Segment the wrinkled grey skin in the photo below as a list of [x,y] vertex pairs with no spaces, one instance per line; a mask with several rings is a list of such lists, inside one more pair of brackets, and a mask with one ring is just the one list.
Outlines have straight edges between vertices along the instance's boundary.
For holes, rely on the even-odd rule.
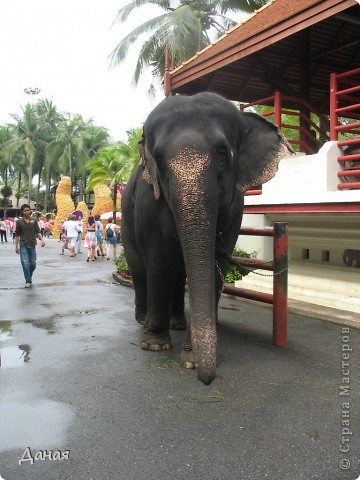
[[243,212],[243,192],[253,186],[263,183],[275,175],[279,160],[291,150],[278,129],[271,123],[256,114],[239,112],[230,102],[215,94],[203,93],[189,97],[175,96],[165,99],[149,116],[144,126],[143,140],[140,144],[142,162],[124,190],[122,202],[122,239],[135,290],[136,321],[144,325],[140,348],[157,351],[171,348],[169,328],[185,328],[184,301],[184,280],[188,280],[190,315],[181,361],[186,368],[197,368],[198,378],[208,386],[216,376],[216,322],[217,306],[223,282],[228,266],[226,255],[231,253],[238,237]]

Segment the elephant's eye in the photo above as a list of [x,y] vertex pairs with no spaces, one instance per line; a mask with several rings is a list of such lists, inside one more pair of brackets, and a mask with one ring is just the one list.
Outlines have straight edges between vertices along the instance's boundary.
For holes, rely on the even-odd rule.
[[228,155],[226,149],[222,148],[221,149],[217,149],[215,153],[215,161],[218,169],[221,170],[225,169],[228,163]]

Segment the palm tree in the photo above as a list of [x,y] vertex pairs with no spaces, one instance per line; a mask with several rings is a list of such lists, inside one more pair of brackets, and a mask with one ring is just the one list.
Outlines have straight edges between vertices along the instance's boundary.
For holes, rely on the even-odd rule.
[[73,186],[77,183],[76,181],[79,177],[83,177],[86,170],[86,166],[90,159],[89,152],[87,146],[88,134],[87,132],[89,127],[92,126],[92,120],[85,122],[80,114],[73,115],[67,114],[58,126],[56,136],[53,141],[49,144],[46,150],[46,163],[48,169],[55,166],[62,175],[67,175],[71,177]]
[[[121,40],[110,55],[111,63],[114,66],[122,62],[126,57],[130,47],[144,34],[150,34],[142,45],[134,74],[134,83],[137,84],[141,75],[146,68],[150,66],[154,77],[160,78],[164,75],[165,65],[164,60],[166,51],[176,66],[192,56],[198,51],[210,44],[212,36],[216,38],[220,36],[227,30],[237,23],[225,15],[240,11],[249,13],[264,5],[269,0],[132,0],[131,2],[119,10],[115,19],[114,23],[122,23],[126,21],[133,10],[148,4],[162,8],[164,12],[156,17],[149,20],[135,28]],[[150,90],[155,89],[152,84]]]
[[7,153],[3,146],[12,139],[11,128],[10,130],[9,125],[4,126],[0,126],[0,175],[6,187],[8,183],[8,175],[12,168],[11,161],[11,157]]
[[124,181],[122,174],[122,170],[126,164],[126,160],[122,155],[117,145],[100,150],[98,153],[87,165],[87,167],[91,172],[88,178],[88,183],[87,188],[89,191],[94,189],[95,186],[106,184],[113,188],[113,218],[116,219],[117,201],[118,188]]
[[143,127],[138,127],[138,128],[127,131],[127,142],[117,142],[117,148],[121,156],[125,161],[124,165],[119,173],[124,182],[127,182],[132,174],[134,172],[140,161],[139,142],[142,137]]
[[4,146],[6,154],[12,157],[16,155],[23,156],[27,168],[28,178],[28,202],[30,203],[32,195],[32,183],[34,162],[39,158],[41,149],[42,149],[46,146],[46,142],[42,139],[41,130],[33,105],[28,104],[22,109],[23,113],[22,117],[15,114],[11,114],[12,118],[17,122],[14,126],[14,138],[4,143]]
[[[55,139],[58,132],[58,127],[64,119],[63,115],[57,111],[57,107],[53,104],[52,100],[46,99],[40,99],[36,104],[35,108],[38,117],[42,132],[42,135],[48,146]],[[41,155],[38,167],[38,187],[37,194],[39,198],[40,184],[42,180],[45,185],[45,195],[43,208],[47,213],[48,209],[48,202],[54,170],[53,165],[47,163],[47,151],[45,148],[41,153]],[[38,197],[37,201],[39,201]]]
[[[109,146],[109,134],[107,128],[91,125],[87,125],[86,131],[84,135],[86,142],[86,146],[90,160],[94,158],[100,150]],[[84,199],[84,193],[87,189],[87,175],[83,175],[81,179],[80,186],[80,198]]]

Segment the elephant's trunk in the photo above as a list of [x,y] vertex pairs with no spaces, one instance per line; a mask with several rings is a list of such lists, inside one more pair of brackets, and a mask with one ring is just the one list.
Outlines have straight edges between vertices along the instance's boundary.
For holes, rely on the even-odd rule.
[[208,226],[204,227],[197,216],[198,223],[191,226],[180,234],[183,247],[183,251],[187,275],[190,310],[191,340],[195,359],[198,379],[208,386],[216,376],[216,325],[215,286],[215,267],[214,263],[215,249],[215,229]]
[[215,254],[216,222],[218,206],[218,192],[215,173],[211,174],[210,164],[211,160],[209,155],[202,154],[186,151],[187,156],[191,155],[190,172],[189,176],[189,163],[185,171],[182,170],[184,163],[181,156],[171,160],[170,166],[173,171],[176,185],[174,189],[176,193],[175,204],[173,208],[183,252],[187,276],[190,307],[191,339],[196,364],[198,379],[208,386],[216,376],[216,322],[215,277]]

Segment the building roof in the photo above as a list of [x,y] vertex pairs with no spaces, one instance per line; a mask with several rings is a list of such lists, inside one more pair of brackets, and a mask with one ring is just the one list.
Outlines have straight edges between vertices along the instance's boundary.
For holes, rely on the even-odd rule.
[[331,73],[351,70],[360,66],[360,6],[356,0],[271,0],[269,3],[176,69],[170,72],[170,89],[172,93],[193,94],[202,91],[213,91],[219,93],[232,100],[250,102],[271,96],[275,90],[282,91],[283,95],[307,99],[315,109],[322,113],[328,113],[329,91],[329,77]]

